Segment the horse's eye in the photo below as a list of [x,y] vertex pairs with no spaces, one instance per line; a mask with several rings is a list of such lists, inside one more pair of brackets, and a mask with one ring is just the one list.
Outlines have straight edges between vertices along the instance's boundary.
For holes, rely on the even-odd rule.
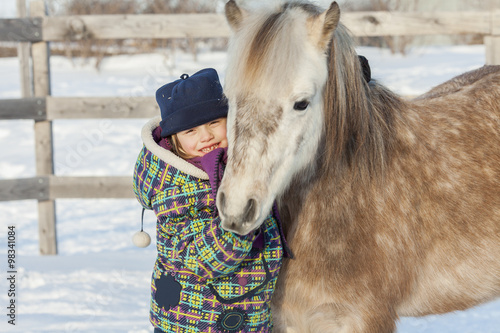
[[299,101],[294,104],[294,109],[298,111],[302,111],[306,110],[309,104],[309,101],[305,100],[301,100],[303,101]]

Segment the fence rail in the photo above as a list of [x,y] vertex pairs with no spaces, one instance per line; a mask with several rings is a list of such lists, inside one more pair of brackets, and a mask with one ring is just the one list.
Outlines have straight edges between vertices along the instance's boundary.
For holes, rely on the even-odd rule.
[[[64,198],[132,198],[131,177],[63,177],[54,175],[53,154],[52,119],[144,118],[151,118],[159,112],[153,97],[52,97],[50,91],[49,42],[103,39],[149,39],[229,37],[229,29],[224,17],[218,14],[138,15],[94,15],[46,17],[43,0],[32,1],[30,5],[30,15],[26,18],[24,0],[18,0],[18,8],[21,17],[16,19],[0,19],[0,41],[10,41],[19,42],[23,99],[0,99],[0,120],[23,119],[33,119],[35,128],[35,148],[37,176],[32,178],[0,180],[0,201],[33,199],[38,200],[40,250],[41,254],[57,254],[54,200]],[[421,13],[397,12],[351,12],[342,14],[342,21],[355,36],[401,36],[478,34],[485,35],[486,59],[487,64],[500,64],[500,8],[487,12],[443,12]]]
[[75,198],[133,198],[132,183],[131,177],[121,176],[91,177],[45,176],[20,179],[10,179],[1,181],[0,201],[25,200],[33,199],[40,200],[49,200]]
[[[76,41],[84,39],[135,39],[200,38],[227,37],[231,33],[223,15],[217,14],[155,14],[153,15],[89,15],[4,19],[0,19],[0,41]],[[500,11],[486,12],[386,12],[350,12],[342,14],[342,21],[355,36],[402,36],[435,35],[477,34],[489,35],[500,34]]]
[[151,118],[159,114],[159,109],[153,97],[57,97],[47,96],[45,97],[15,99],[0,99],[0,120],[25,119],[31,119],[39,121],[44,120],[69,119],[94,119],[109,118],[113,119],[146,118]]

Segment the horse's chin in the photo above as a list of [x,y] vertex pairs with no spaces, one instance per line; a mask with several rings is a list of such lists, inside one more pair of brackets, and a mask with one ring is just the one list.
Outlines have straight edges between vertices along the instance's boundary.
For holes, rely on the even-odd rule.
[[259,228],[261,224],[259,223],[234,223],[223,219],[221,222],[221,226],[223,230],[229,231],[241,236],[245,236],[253,232],[256,232]]

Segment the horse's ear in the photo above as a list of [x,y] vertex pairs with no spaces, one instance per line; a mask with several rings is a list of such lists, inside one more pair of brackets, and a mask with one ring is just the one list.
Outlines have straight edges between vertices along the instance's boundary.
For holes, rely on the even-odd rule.
[[325,49],[332,37],[333,33],[337,27],[340,19],[340,9],[338,4],[334,1],[327,10],[322,13],[317,19],[322,26],[320,35],[318,41],[318,48]]
[[243,12],[234,0],[231,0],[226,3],[225,8],[225,15],[230,27],[233,31],[239,28],[241,23],[243,19]]

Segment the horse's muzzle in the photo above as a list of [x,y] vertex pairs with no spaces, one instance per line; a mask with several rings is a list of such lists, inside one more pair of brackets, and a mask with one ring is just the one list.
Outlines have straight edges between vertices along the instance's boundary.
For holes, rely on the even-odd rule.
[[236,209],[227,209],[227,202],[225,193],[223,191],[219,191],[217,198],[217,205],[221,221],[221,227],[226,230],[236,233],[240,235],[245,235],[251,232],[255,223],[259,216],[258,212],[259,212],[257,199],[252,198],[248,199],[243,209],[239,211]]

